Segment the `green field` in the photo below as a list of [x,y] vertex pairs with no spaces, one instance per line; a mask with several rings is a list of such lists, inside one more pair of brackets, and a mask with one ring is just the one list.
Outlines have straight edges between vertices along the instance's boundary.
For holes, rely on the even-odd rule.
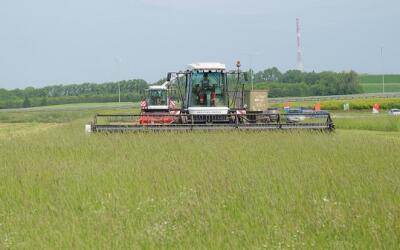
[[38,107],[22,109],[0,109],[0,122],[5,123],[64,123],[73,121],[79,119],[83,119],[90,120],[96,113],[101,112],[110,114],[115,113],[126,113],[128,114],[137,112],[138,103],[85,103],[83,104],[72,104]]
[[[54,116],[54,111],[40,111],[30,112],[18,111],[0,113],[0,234],[0,249],[174,249],[355,249],[396,249],[400,244],[400,156],[400,118],[383,115],[373,116],[366,112],[336,113],[334,117],[338,130],[333,133],[299,132],[222,132],[99,134],[85,135],[83,126],[95,112],[102,112],[99,107],[92,110],[58,110],[59,117]],[[108,107],[103,112],[134,112],[131,108],[112,110]]]
[[[382,75],[360,75],[359,78],[360,83],[365,93],[379,93],[383,91],[383,82]],[[400,75],[392,75],[388,74],[390,75],[385,75],[385,92],[400,92]]]
[[[329,110],[337,112],[343,110],[344,104],[349,104],[351,110],[358,111],[371,111],[374,104],[379,104],[384,113],[385,112],[393,108],[400,108],[400,98],[374,98],[370,99],[361,99],[339,100],[333,100],[313,101],[309,101],[291,102],[290,106],[294,108],[301,108],[299,107],[314,109],[316,102],[319,102],[321,106],[321,109],[325,110]],[[279,108],[283,111],[284,103],[271,103],[269,106]]]

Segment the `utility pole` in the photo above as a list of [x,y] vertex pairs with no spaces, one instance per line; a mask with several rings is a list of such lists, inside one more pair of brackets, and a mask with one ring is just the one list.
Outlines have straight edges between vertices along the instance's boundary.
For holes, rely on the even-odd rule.
[[[114,57],[114,60],[116,64],[117,75],[119,79],[120,71],[120,67],[121,59],[116,57]],[[120,84],[120,80],[117,80],[118,88],[118,101],[120,104],[121,100],[121,93]]]
[[382,78],[382,91],[384,94],[385,90],[385,81],[384,66],[383,51],[383,46],[381,46],[381,62]]
[[263,54],[265,52],[263,51],[248,51],[243,55],[249,59],[249,71],[251,79],[251,90],[254,90],[254,75],[253,64],[253,60],[255,56],[259,56]]
[[250,54],[250,70],[251,84],[251,89],[253,92],[254,88],[254,84],[253,79],[254,79],[252,65],[252,54]]
[[121,96],[120,85],[120,81],[118,81],[118,86],[119,100],[119,104],[121,101]]
[[251,81],[251,90],[255,89],[254,88],[254,77],[253,62],[253,58],[254,56],[258,56],[263,54],[263,51],[257,51],[259,52],[255,52],[247,53],[247,55],[249,59],[249,63],[250,65],[249,64],[250,68],[249,66]]

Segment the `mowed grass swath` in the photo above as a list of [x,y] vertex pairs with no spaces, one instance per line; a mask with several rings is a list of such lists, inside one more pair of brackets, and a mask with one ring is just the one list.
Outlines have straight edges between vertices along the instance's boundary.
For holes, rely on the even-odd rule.
[[[0,248],[205,248],[209,249],[266,248],[355,248],[394,249],[400,244],[400,218],[400,176],[398,152],[400,138],[397,133],[345,130],[339,130],[335,133],[283,132],[223,132],[100,134],[83,136],[83,121],[78,120],[31,133],[1,138],[0,143],[0,222]],[[48,124],[35,124],[42,127]]]

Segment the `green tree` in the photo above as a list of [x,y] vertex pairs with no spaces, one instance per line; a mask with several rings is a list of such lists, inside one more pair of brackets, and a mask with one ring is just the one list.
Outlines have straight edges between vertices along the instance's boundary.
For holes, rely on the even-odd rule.
[[304,82],[304,80],[303,73],[299,70],[288,70],[287,72],[283,74],[281,81],[285,83],[300,83]]
[[48,104],[47,97],[45,96],[41,99],[40,104],[40,106],[47,106]]
[[352,71],[348,71],[350,72],[343,72],[339,74],[338,78],[339,82],[338,83],[338,93],[341,94],[347,94],[360,93],[362,92],[362,88],[359,82],[359,78],[356,72]]
[[31,105],[30,101],[28,96],[25,96],[23,103],[23,107],[26,108],[30,107]]
[[282,77],[282,73],[275,67],[267,69],[257,72],[254,76],[255,83],[256,82],[266,81],[269,82],[280,82],[280,81]]
[[303,72],[304,78],[304,82],[308,84],[313,85],[317,83],[320,78],[320,75],[317,73],[313,71],[314,72],[304,73]]

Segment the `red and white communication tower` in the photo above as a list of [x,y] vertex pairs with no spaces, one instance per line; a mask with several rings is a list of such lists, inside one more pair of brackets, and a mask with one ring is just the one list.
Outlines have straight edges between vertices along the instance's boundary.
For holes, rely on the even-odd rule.
[[296,22],[297,40],[297,66],[298,70],[303,71],[302,54],[301,50],[301,46],[300,41],[301,35],[300,30],[301,32],[300,25],[300,18],[296,18]]

